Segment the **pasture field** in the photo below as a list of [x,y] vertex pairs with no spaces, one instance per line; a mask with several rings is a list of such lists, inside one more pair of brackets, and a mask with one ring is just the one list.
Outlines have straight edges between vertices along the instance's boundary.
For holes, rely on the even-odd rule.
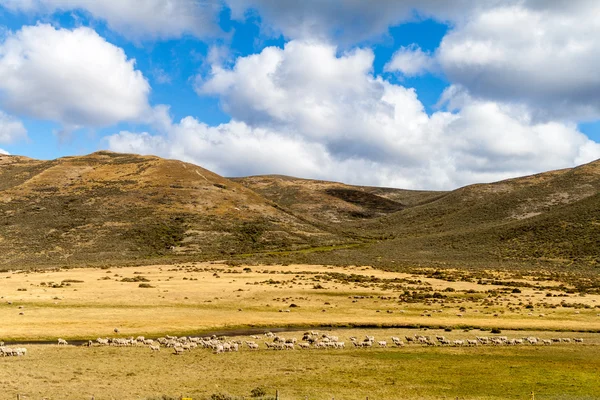
[[[248,398],[252,389],[262,385],[271,396],[279,389],[282,399],[346,400],[385,399],[530,399],[529,392],[534,391],[537,399],[600,399],[599,381],[600,371],[600,334],[579,334],[586,339],[584,344],[561,344],[528,346],[428,347],[414,344],[398,348],[356,348],[352,346],[337,350],[294,350],[280,351],[261,349],[253,352],[244,346],[239,352],[215,354],[209,349],[195,349],[175,356],[172,349],[165,348],[153,353],[146,347],[95,347],[44,345],[30,345],[26,356],[1,358],[0,399],[15,399],[18,392],[25,399],[115,399],[148,399],[158,395],[187,396],[197,399],[209,398],[210,394],[223,393]],[[335,330],[328,332],[346,340],[352,335],[368,333],[389,341],[390,335],[413,334],[415,330],[374,329],[370,330]],[[426,334],[444,334],[448,337],[473,337],[480,332],[446,332],[429,330]],[[510,337],[520,337],[531,332],[502,332]],[[281,334],[301,338],[301,331]]]
[[[0,272],[0,342],[19,343],[29,350],[24,357],[0,357],[0,399],[56,399],[148,399],[158,395],[178,396],[186,395],[198,400],[220,392],[248,398],[251,390],[261,385],[272,395],[278,388],[282,399],[452,399],[528,399],[532,390],[538,399],[600,399],[600,294],[580,293],[568,282],[546,276],[518,276],[507,273],[421,270],[410,273],[391,272],[356,266],[338,267],[315,265],[227,265],[216,263],[187,264],[120,268],[98,268]],[[41,343],[62,338],[70,341],[105,338],[176,335],[201,336],[225,330],[242,341],[270,329],[300,340],[303,330],[316,330],[338,336],[347,343],[345,349],[267,350],[260,336],[258,352],[242,346],[240,351],[214,355],[211,350],[197,348],[177,356],[168,347],[152,353],[148,347],[62,346]],[[534,336],[544,340],[558,337],[583,338],[585,342],[508,346],[426,346],[411,343],[401,348],[354,348],[348,338],[372,335],[389,343],[392,336],[443,335],[450,340],[499,335],[489,331],[494,327],[510,338]]]
[[600,294],[578,294],[567,285],[552,280],[534,280],[530,277],[516,278],[496,273],[482,277],[437,275],[431,271],[414,274],[381,271],[366,267],[335,267],[300,265],[278,266],[230,266],[219,264],[200,263],[176,266],[155,266],[102,269],[65,269],[50,271],[12,271],[0,273],[0,341],[31,341],[65,339],[93,339],[113,334],[113,329],[118,328],[123,336],[146,336],[197,334],[217,330],[258,327],[361,326],[401,326],[461,327],[585,331],[600,331]]

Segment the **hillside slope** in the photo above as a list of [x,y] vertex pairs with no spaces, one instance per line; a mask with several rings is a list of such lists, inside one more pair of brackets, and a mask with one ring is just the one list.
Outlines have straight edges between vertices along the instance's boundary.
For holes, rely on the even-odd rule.
[[352,224],[347,229],[360,232],[365,236],[376,234],[389,240],[379,240],[358,250],[346,250],[330,256],[329,262],[361,263],[372,260],[382,266],[400,262],[417,263],[433,262],[442,264],[491,266],[524,263],[530,265],[537,263],[548,265],[561,265],[600,266],[600,160],[574,168],[554,171],[488,184],[471,185],[442,195],[436,199],[380,218]]
[[267,175],[232,179],[296,214],[299,214],[315,223],[324,223],[334,225],[342,225],[347,222],[367,220],[383,216],[439,198],[446,192],[424,191],[417,191],[388,188],[354,186],[341,183],[297,178],[278,175]]
[[310,180],[281,176],[261,176],[227,179],[195,165],[148,156],[100,152],[85,156],[43,161],[14,156],[0,156],[0,266],[92,264],[239,258],[247,261],[368,264],[389,268],[399,265],[504,266],[510,265],[581,266],[596,268],[600,266],[600,160],[577,167],[492,183],[472,185],[449,192],[435,192],[352,186],[340,183]]
[[88,156],[63,158],[50,161],[41,161],[12,156],[0,156],[0,265],[41,264],[123,261],[187,254],[210,258],[231,254],[345,241],[283,211],[251,190],[195,165],[152,157],[106,152],[98,152]]

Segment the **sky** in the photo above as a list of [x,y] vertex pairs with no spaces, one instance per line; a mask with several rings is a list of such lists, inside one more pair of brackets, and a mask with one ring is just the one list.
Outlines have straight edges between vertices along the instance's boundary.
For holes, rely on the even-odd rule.
[[86,154],[101,150],[154,155],[191,162],[225,176],[279,174],[365,185],[440,190],[574,166],[600,159],[600,3],[595,0],[377,0],[289,0],[0,0],[0,152],[43,159]]

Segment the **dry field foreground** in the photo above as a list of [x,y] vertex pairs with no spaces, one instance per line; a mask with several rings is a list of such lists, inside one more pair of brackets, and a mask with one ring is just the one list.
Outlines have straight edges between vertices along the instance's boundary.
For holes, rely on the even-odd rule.
[[474,278],[454,282],[418,275],[380,271],[367,267],[335,267],[302,265],[235,267],[220,264],[201,263],[192,265],[94,269],[64,269],[57,271],[16,271],[0,273],[0,341],[28,341],[55,340],[59,337],[69,340],[114,336],[113,328],[118,328],[121,336],[189,335],[222,330],[255,327],[303,327],[325,325],[337,326],[462,327],[600,332],[600,296],[569,293],[568,286],[559,287],[560,282],[516,280],[496,273],[493,279],[513,282],[521,293],[512,293],[515,288],[496,284],[478,284]]
[[[477,279],[464,276],[455,282],[433,278],[425,273],[415,275],[380,271],[365,267],[332,267],[300,265],[235,267],[207,263],[193,265],[47,271],[16,271],[0,273],[0,340],[11,342],[132,336],[197,335],[215,330],[328,325],[314,330],[337,336],[347,344],[346,349],[267,351],[261,338],[258,352],[243,346],[241,351],[214,355],[210,349],[194,349],[178,356],[165,347],[155,354],[147,347],[94,347],[24,344],[29,352],[23,357],[0,357],[0,400],[15,399],[18,393],[22,399],[148,399],[158,395],[189,396],[198,400],[223,392],[248,398],[251,390],[262,385],[271,396],[279,388],[282,400],[319,399],[456,399],[528,399],[532,390],[538,399],[600,399],[600,321],[597,294],[581,296],[559,282],[518,279],[500,273]],[[414,344],[399,348],[354,348],[348,338],[374,335],[377,340],[390,340],[391,336],[445,335],[449,340],[491,336],[490,327],[502,328],[502,334],[511,338],[534,336],[544,339],[559,337],[584,338],[584,343],[564,343],[548,345],[453,347],[432,347]],[[301,339],[303,332],[293,331],[281,335]],[[251,340],[247,334],[238,340]],[[510,287],[497,281],[512,282]],[[377,326],[396,326],[384,330]]]
[[[282,400],[362,400],[366,398],[386,400],[406,399],[471,399],[484,400],[529,399],[533,390],[538,400],[583,400],[600,399],[598,380],[600,373],[600,341],[597,334],[579,333],[585,340],[584,344],[454,347],[427,347],[419,345],[407,345],[402,348],[356,348],[352,346],[337,350],[266,350],[260,340],[261,350],[253,351],[243,346],[240,351],[214,355],[211,350],[198,348],[175,356],[172,349],[162,348],[160,352],[151,352],[148,347],[94,347],[46,345],[29,345],[27,356],[0,358],[0,400],[14,400],[19,393],[22,400],[90,400],[93,395],[96,400],[159,400],[164,395],[175,397],[187,396],[197,400],[210,399],[212,394],[225,393],[247,399],[254,388],[262,386],[271,397],[279,389]],[[477,331],[472,332],[431,330],[370,329],[366,330],[333,330],[328,333],[346,341],[351,335],[372,334],[376,339],[389,341],[391,335],[415,334],[444,335],[449,338],[470,338],[482,333]],[[527,336],[533,332],[502,331],[509,338]],[[301,338],[301,332],[285,332],[285,337]],[[543,338],[550,334],[534,333]],[[233,397],[215,397],[220,400]],[[251,340],[247,336],[239,339]]]

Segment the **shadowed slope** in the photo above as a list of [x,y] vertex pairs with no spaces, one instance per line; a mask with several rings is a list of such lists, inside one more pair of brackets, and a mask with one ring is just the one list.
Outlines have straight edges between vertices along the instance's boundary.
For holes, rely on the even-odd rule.
[[340,183],[296,178],[277,175],[267,175],[242,178],[234,178],[231,180],[238,182],[278,204],[317,223],[330,223],[336,225],[346,222],[375,218],[402,210],[407,207],[437,198],[445,192],[416,191],[386,188],[351,186]]
[[574,264],[594,267],[600,264],[600,160],[576,168],[555,171],[488,184],[471,185],[448,193],[433,201],[405,209],[399,212],[377,219],[355,223],[346,229],[363,231],[367,235],[376,233],[389,239],[364,247],[360,251],[350,250],[336,253],[338,262],[360,263],[369,260],[388,266],[397,262],[426,263],[431,261],[456,265],[475,264],[485,266],[539,262],[551,265]]

